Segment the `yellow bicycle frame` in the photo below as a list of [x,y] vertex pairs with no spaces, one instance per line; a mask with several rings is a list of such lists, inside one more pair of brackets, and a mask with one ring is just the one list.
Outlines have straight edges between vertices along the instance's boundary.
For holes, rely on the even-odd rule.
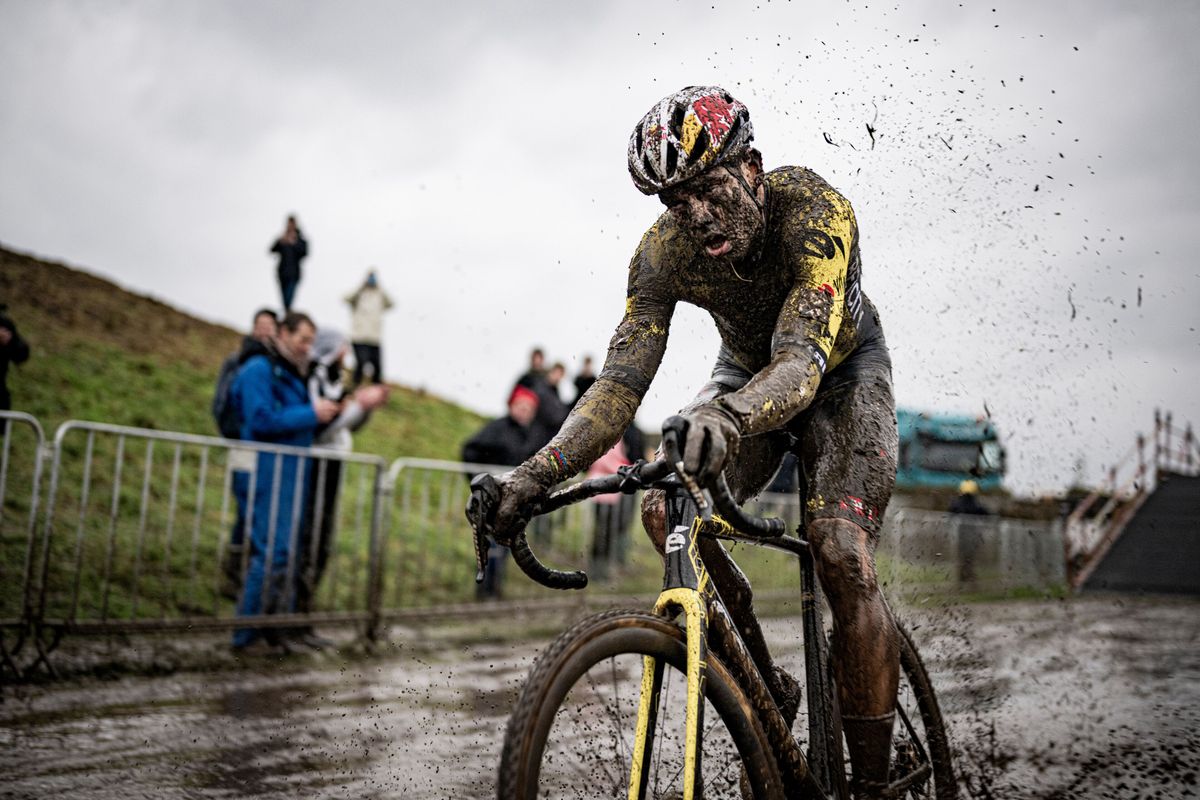
[[[695,800],[700,768],[700,734],[703,718],[703,705],[707,652],[707,597],[713,589],[698,553],[697,542],[703,520],[696,515],[690,527],[681,525],[668,535],[665,548],[666,568],[664,587],[655,604],[655,613],[667,617],[680,610],[686,616],[687,676],[685,754],[683,778],[684,800]],[[662,668],[651,655],[643,658],[643,672],[635,741],[630,771],[629,800],[644,800],[647,772],[661,684]],[[726,523],[714,517],[716,524],[728,527]]]

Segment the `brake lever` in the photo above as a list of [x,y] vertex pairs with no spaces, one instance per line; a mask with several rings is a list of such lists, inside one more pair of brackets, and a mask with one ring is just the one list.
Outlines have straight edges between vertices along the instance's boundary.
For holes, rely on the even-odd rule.
[[708,493],[702,489],[694,478],[685,471],[679,444],[679,440],[686,430],[687,422],[681,415],[674,415],[664,421],[662,443],[665,458],[672,466],[673,470],[692,499],[702,520],[709,521],[712,516],[712,504]]
[[490,544],[487,532],[488,523],[492,518],[499,502],[499,488],[494,476],[488,473],[481,473],[470,481],[471,495],[467,504],[466,515],[472,527],[477,567],[476,584],[482,583],[485,575]]

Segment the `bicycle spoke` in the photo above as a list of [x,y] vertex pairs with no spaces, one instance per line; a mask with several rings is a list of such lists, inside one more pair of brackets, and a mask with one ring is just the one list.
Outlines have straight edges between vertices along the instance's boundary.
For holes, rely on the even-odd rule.
[[[623,733],[626,729],[625,725],[624,716],[621,712],[620,704],[615,701],[619,695],[619,691],[617,682],[616,663],[615,659],[609,659],[610,664],[613,689],[614,704],[616,707],[618,720],[617,729],[621,746],[622,756],[621,762],[622,774],[625,786],[628,786],[629,777],[625,765],[632,762],[631,750],[626,746],[625,738]],[[626,756],[630,757],[627,763]]]
[[[660,778],[663,753],[664,749],[660,740],[658,742],[659,746],[655,748],[655,757],[656,761],[654,785],[654,792],[657,797],[660,784]],[[662,699],[669,696],[671,680],[673,673],[672,671],[667,671],[664,677],[664,681],[659,693],[660,708],[663,706]],[[665,720],[664,715],[660,715],[659,724],[659,730],[665,730]],[[661,739],[657,735],[655,739]]]
[[[623,738],[620,733],[620,728],[617,723],[616,716],[609,702],[605,702],[603,695],[599,690],[591,673],[589,671],[586,676],[589,688],[603,716],[612,723],[614,737],[623,745]],[[616,778],[598,756],[595,762],[602,767],[606,776],[615,788],[621,788],[621,784],[616,783]],[[581,777],[588,778],[586,774],[582,773],[582,768],[578,765],[582,759],[572,761],[576,768],[580,770]],[[608,659],[611,665],[612,663],[615,677],[615,659]],[[617,701],[615,694],[611,702],[616,705]],[[625,775],[625,768],[623,763],[621,769]]]
[[[701,736],[698,742],[698,746],[703,747],[703,743],[709,740],[711,732],[717,728],[719,721],[710,722],[708,728],[702,732]],[[681,777],[686,762],[681,758],[679,766],[671,777],[667,784],[669,786],[673,785],[676,778]],[[718,772],[716,777],[720,777],[721,773]],[[737,756],[733,757],[736,761]]]

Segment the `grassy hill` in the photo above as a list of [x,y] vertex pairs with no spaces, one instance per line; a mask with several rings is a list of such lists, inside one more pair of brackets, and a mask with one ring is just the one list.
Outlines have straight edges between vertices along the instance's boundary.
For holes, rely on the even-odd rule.
[[[8,304],[10,314],[34,351],[28,363],[9,369],[9,383],[15,409],[31,413],[45,425],[48,435],[66,419],[80,419],[200,434],[217,433],[209,411],[215,377],[224,358],[239,345],[240,334],[224,326],[198,319],[155,299],[130,292],[106,280],[59,263],[48,262],[0,247],[0,301]],[[389,403],[356,438],[356,449],[391,459],[402,455],[456,459],[461,442],[481,424],[481,416],[427,393],[397,386]]]

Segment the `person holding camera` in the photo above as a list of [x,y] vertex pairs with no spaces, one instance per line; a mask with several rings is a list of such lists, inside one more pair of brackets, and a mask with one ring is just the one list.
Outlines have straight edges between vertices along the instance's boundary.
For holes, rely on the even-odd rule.
[[278,254],[277,275],[280,287],[285,315],[290,312],[296,289],[301,278],[301,262],[308,254],[308,244],[301,231],[294,215],[288,215],[284,233],[273,244],[269,251]]

